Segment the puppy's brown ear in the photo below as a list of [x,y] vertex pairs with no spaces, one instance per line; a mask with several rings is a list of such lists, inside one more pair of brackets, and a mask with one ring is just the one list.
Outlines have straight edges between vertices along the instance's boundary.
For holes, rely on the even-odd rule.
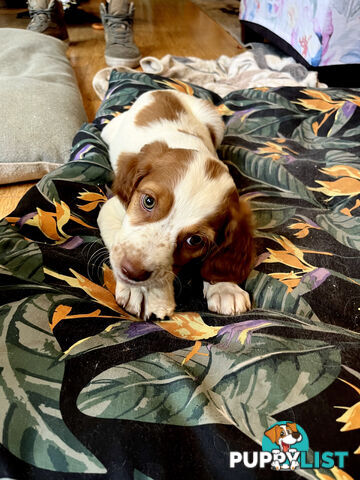
[[130,202],[131,198],[136,186],[145,175],[147,175],[148,171],[147,165],[143,164],[140,159],[140,154],[126,153],[122,153],[118,159],[117,167],[113,184],[112,185],[112,190],[114,194],[118,196],[126,208]]
[[216,245],[205,259],[201,269],[201,274],[204,280],[214,283],[218,282],[227,281],[238,283],[243,282],[249,274],[253,265],[254,259],[253,225],[251,212],[248,204],[240,199],[235,189],[229,196],[224,216],[223,225],[219,229],[215,238]]
[[137,186],[143,178],[151,172],[155,163],[155,159],[162,155],[169,147],[163,142],[154,142],[144,146],[139,153],[123,153],[119,156],[114,181],[112,186],[112,190],[120,199],[126,208],[129,204],[132,196]]
[[289,422],[285,425],[293,432],[296,432],[297,431],[297,427],[296,423],[293,423]]
[[278,437],[279,439],[279,428],[281,428],[277,425],[275,425],[275,426],[268,430],[264,433],[271,441],[273,443],[277,443]]

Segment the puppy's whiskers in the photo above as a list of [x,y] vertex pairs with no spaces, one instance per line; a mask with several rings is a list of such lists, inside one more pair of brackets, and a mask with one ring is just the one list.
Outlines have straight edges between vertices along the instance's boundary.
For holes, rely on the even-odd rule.
[[[97,284],[102,277],[103,263],[109,263],[109,253],[106,247],[99,247],[99,242],[91,242],[84,247],[82,253],[87,261],[87,274],[88,278],[93,279]],[[95,250],[92,254],[92,251],[95,247]]]
[[179,294],[181,293],[183,288],[181,280],[177,274],[176,274],[171,270],[163,270],[165,275],[164,274],[165,279],[165,283],[170,284],[170,282],[172,283],[176,283],[178,286],[179,290]]
[[93,268],[96,269],[96,276],[97,278],[101,278],[104,264],[110,265],[108,264],[110,263],[109,256],[109,252],[105,249],[100,249],[97,253],[92,256],[90,260],[92,263]]

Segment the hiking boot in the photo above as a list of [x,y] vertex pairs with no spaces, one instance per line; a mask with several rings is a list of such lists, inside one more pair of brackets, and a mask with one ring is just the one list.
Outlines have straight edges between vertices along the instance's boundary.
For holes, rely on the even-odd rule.
[[57,0],[28,0],[28,8],[31,20],[27,27],[28,30],[52,36],[64,41],[68,41],[68,35],[64,19],[64,16],[62,4]]
[[140,51],[133,41],[133,20],[135,8],[133,3],[130,3],[126,0],[110,0],[110,2],[100,4],[100,10],[101,18],[104,28],[106,45],[105,52],[105,59],[108,66],[124,66],[133,68],[137,66],[141,57]]

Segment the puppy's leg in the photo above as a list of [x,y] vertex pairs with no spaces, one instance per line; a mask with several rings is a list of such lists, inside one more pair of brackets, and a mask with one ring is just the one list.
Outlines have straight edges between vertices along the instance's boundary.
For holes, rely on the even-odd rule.
[[143,308],[144,302],[144,293],[141,287],[131,286],[117,279],[116,283],[115,296],[117,303],[130,313],[140,318]]
[[209,310],[220,314],[231,315],[237,315],[245,312],[251,308],[251,304],[249,294],[238,286],[237,284],[230,282],[221,282],[213,284],[204,281],[204,296],[207,300],[208,308]]
[[121,281],[117,280],[116,287],[116,299],[117,303],[130,313],[139,317],[143,317],[145,321],[155,316],[157,319],[162,319],[173,314],[175,307],[174,292],[172,282],[163,283],[149,287],[142,287],[130,286]]
[[162,283],[157,286],[153,286],[147,290],[146,294],[145,309],[145,319],[148,319],[154,316],[160,319],[171,316],[175,310],[175,306],[174,291],[172,279],[170,279],[166,282]]

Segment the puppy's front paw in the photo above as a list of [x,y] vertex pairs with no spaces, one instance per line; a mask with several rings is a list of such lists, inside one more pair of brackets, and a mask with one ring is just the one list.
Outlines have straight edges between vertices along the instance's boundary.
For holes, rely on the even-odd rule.
[[117,303],[130,313],[138,317],[142,317],[146,320],[151,318],[152,320],[163,319],[173,314],[175,307],[174,295],[172,289],[160,288],[151,288],[130,286],[117,280],[115,295]]
[[144,295],[140,287],[133,287],[119,281],[117,281],[116,285],[115,296],[117,303],[130,313],[136,316],[141,316],[143,305]]
[[230,282],[220,282],[212,285],[207,282],[204,282],[204,295],[207,300],[208,308],[209,310],[220,314],[229,315],[237,315],[245,312],[251,308],[250,298],[248,293],[240,288],[237,284]]
[[174,305],[154,305],[152,309],[151,306],[145,314],[145,320],[149,320],[153,321],[160,320],[169,319],[174,312]]
[[174,313],[175,307],[175,303],[174,296],[172,288],[152,288],[147,293],[147,299],[145,309],[145,319],[152,319],[150,320],[163,319],[169,317]]

